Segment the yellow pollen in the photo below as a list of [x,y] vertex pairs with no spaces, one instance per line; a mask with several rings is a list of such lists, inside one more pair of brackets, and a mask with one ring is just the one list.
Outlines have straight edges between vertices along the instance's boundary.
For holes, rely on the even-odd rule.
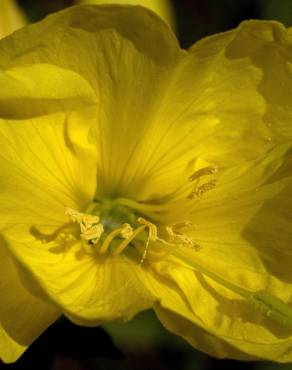
[[186,227],[188,228],[192,226],[192,223],[189,221],[183,221],[170,226],[166,226],[166,230],[170,238],[170,242],[182,244],[189,247],[193,247],[198,250],[201,248],[199,244],[196,243],[192,237],[181,232],[179,230]]
[[154,224],[149,221],[148,221],[141,217],[139,217],[138,220],[139,223],[148,227],[149,233],[149,238],[152,242],[153,241],[157,240],[158,236],[157,235],[157,228]]
[[166,230],[168,234],[170,237],[170,241],[173,242],[178,242],[183,244],[192,245],[194,244],[193,239],[189,236],[187,235],[174,230],[175,229],[171,226],[166,226]]
[[98,216],[79,212],[71,208],[67,207],[65,211],[65,214],[70,216],[73,221],[73,222],[77,222],[80,224],[89,225],[93,225],[99,223],[100,220]]
[[69,216],[70,216],[73,221],[79,223],[81,233],[80,235],[84,240],[92,242],[94,244],[96,244],[99,240],[101,236],[104,231],[103,225],[100,223],[100,219],[98,216],[94,215],[86,214],[82,213],[70,208],[66,208],[66,209],[65,213]]
[[206,182],[201,185],[199,185],[200,178],[205,176],[209,176],[219,171],[218,170],[218,169],[214,167],[210,166],[199,169],[194,174],[189,177],[189,181],[192,182],[196,180],[196,185],[195,187],[187,197],[187,199],[201,198],[204,193],[210,190],[216,185],[216,181],[214,179]]
[[81,233],[80,235],[84,240],[92,242],[93,244],[97,244],[101,236],[104,231],[103,225],[101,224],[91,225],[90,227],[83,230],[82,229],[84,227],[81,227],[82,232]]
[[124,223],[126,224],[122,225],[121,232],[121,236],[125,239],[129,239],[133,234],[133,229],[128,223]]
[[187,196],[187,199],[191,199],[198,198],[200,199],[204,193],[212,189],[216,186],[216,180],[212,179],[214,180],[212,180],[197,187]]

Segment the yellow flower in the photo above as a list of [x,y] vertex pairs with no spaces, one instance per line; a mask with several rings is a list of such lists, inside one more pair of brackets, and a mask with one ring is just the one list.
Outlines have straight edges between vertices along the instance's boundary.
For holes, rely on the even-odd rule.
[[0,41],[1,88],[0,93],[0,207],[1,211],[0,330],[0,355],[5,362],[15,361],[30,343],[62,313],[77,324],[92,326],[107,322],[128,320],[139,311],[152,307],[163,324],[201,350],[216,356],[241,359],[264,358],[283,362],[292,360],[292,276],[291,269],[292,177],[291,140],[292,136],[291,61],[292,33],[277,22],[252,21],[243,23],[235,30],[204,39],[187,51],[181,50],[173,34],[159,18],[140,7],[106,6],[86,6],[69,9],[19,31]]
[[20,8],[14,0],[1,0],[0,5],[0,38],[4,37],[8,35],[14,31],[26,25],[26,21],[25,17]]

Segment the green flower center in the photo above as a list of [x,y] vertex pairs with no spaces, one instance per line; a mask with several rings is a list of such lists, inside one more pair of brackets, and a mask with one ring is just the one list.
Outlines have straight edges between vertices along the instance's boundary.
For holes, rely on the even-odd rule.
[[109,199],[106,199],[99,202],[96,200],[86,209],[85,213],[91,214],[99,217],[100,221],[104,228],[104,232],[107,234],[120,227],[125,223],[130,224],[133,228],[138,226],[137,220],[137,216],[136,212],[132,210],[128,207],[123,205],[117,204],[113,201]]

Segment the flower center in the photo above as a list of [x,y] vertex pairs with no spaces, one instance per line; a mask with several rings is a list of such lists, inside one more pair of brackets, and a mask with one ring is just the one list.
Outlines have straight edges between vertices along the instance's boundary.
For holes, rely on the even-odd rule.
[[[80,240],[85,251],[89,253],[96,253],[102,257],[108,254],[117,255],[124,253],[130,255],[137,254],[141,264],[147,259],[155,260],[163,258],[170,253],[175,253],[179,247],[189,247],[198,250],[200,247],[189,234],[188,229],[193,228],[191,222],[186,220],[194,208],[196,200],[200,200],[205,194],[215,186],[215,181],[212,177],[216,170],[212,167],[205,167],[198,170],[190,177],[188,182],[171,193],[158,199],[141,202],[126,198],[108,199],[94,199],[90,206],[82,212],[71,208],[66,208],[65,213],[70,217],[70,222],[61,226],[51,234],[42,233],[37,227],[32,226],[30,232],[35,238],[45,243],[56,241],[62,243],[62,248],[66,248]],[[78,223],[78,230],[73,224]]]
[[94,251],[101,255],[111,254],[118,255],[123,252],[128,253],[134,250],[140,254],[140,264],[148,257],[153,258],[157,255],[171,252],[172,248],[181,245],[198,249],[198,245],[185,231],[192,226],[189,221],[181,221],[181,217],[185,218],[193,207],[193,199],[201,199],[204,193],[215,187],[215,180],[210,178],[217,170],[212,167],[205,167],[198,170],[189,178],[189,182],[172,193],[156,201],[140,202],[125,198],[95,200],[83,213],[67,207],[66,212],[72,221],[79,224],[81,241],[87,251]]
[[[122,203],[127,203],[125,199],[108,200],[95,201],[82,213],[70,208],[66,208],[66,214],[70,217],[72,221],[79,224],[80,230],[80,235],[84,248],[88,251],[94,251],[101,255],[109,254],[118,255],[127,250],[131,249],[140,252],[140,264],[142,264],[150,252],[151,258],[161,254],[163,251],[168,253],[174,245],[181,244],[192,246],[197,246],[192,239],[181,231],[192,225],[187,221],[165,226],[158,224],[141,216],[137,211]],[[139,207],[139,203],[128,200],[130,205],[135,205]]]

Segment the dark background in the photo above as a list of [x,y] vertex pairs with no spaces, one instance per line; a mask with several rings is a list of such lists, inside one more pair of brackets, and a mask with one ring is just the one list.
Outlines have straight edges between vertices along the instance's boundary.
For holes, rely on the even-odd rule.
[[[279,20],[287,26],[292,25],[292,0],[172,0],[178,27],[178,38],[180,39],[182,47],[188,47],[202,37],[227,30],[236,27],[242,20],[249,19],[270,19]],[[41,19],[46,15],[74,4],[74,0],[18,0],[19,4],[24,8],[31,21],[36,21]]]
[[[195,350],[181,339],[167,332],[158,321],[152,311],[139,314],[133,321],[123,325],[111,324],[102,329],[98,328],[83,328],[75,326],[64,319],[61,320],[48,329],[30,348],[16,364],[6,365],[0,364],[0,369],[37,370],[131,370],[212,370],[220,369],[229,370],[292,370],[292,364],[277,364],[269,362],[244,362],[214,359]],[[177,34],[182,47],[188,47],[202,37],[236,27],[244,19],[276,19],[288,26],[292,25],[292,0],[173,0],[177,25]],[[41,19],[46,15],[73,4],[73,0],[18,0],[31,21],[36,21]]]

